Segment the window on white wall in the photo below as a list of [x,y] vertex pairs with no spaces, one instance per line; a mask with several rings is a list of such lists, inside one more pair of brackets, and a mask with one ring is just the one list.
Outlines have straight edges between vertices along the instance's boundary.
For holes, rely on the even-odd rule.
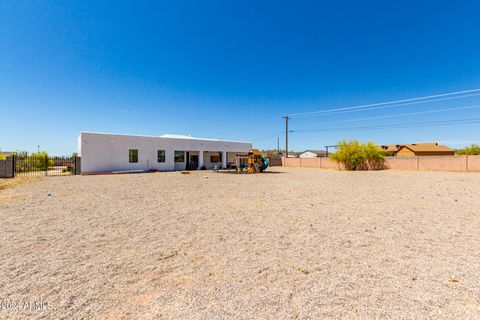
[[183,151],[175,151],[174,156],[175,162],[185,162],[185,152]]
[[138,163],[138,149],[129,149],[129,163]]
[[215,155],[211,155],[210,158],[210,162],[213,163],[222,162],[221,155],[221,153]]
[[158,150],[157,156],[157,160],[160,164],[161,163],[165,162],[165,150]]

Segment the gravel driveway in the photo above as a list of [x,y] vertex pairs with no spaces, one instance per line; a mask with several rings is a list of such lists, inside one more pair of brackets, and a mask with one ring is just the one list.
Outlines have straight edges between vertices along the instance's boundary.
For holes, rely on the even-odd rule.
[[480,319],[480,174],[435,172],[340,172],[315,169],[274,167],[269,174],[243,175],[207,172],[90,176],[51,177],[0,191],[0,319],[321,319],[337,318],[346,319]]

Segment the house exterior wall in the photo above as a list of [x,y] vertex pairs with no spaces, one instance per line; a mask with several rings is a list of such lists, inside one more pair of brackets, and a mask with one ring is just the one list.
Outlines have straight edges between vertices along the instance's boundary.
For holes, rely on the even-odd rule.
[[[140,136],[96,133],[87,133],[83,132],[79,134],[78,143],[78,153],[82,160],[82,174],[98,172],[105,172],[129,170],[147,170],[154,169],[162,171],[185,170],[185,163],[174,163],[174,151],[188,151],[192,154],[202,152],[204,162],[207,166],[210,159],[209,152],[231,152],[236,153],[248,152],[252,147],[251,143],[245,142],[238,142],[211,140]],[[129,163],[129,149],[138,149],[138,163]],[[161,163],[157,161],[157,150],[165,150],[165,162]],[[201,162],[201,155],[199,161]]]
[[404,147],[402,147],[397,151],[396,156],[402,157],[407,156],[405,157],[418,156],[443,156],[454,155],[454,151],[416,151],[418,152],[413,151],[408,148]]
[[314,153],[309,151],[307,151],[303,153],[298,157],[303,158],[314,158],[318,157],[317,154]]
[[453,156],[455,152],[453,151],[432,151],[430,152],[416,152],[416,155],[419,156]]
[[208,152],[204,152],[204,165],[205,165],[207,169],[211,169],[215,167],[215,166],[218,168],[222,166],[222,161],[214,162],[211,161],[211,156],[218,156],[219,154],[219,152],[211,151],[206,151]]
[[396,152],[396,156],[401,157],[408,157],[415,156],[415,153],[411,150],[407,148],[403,147]]

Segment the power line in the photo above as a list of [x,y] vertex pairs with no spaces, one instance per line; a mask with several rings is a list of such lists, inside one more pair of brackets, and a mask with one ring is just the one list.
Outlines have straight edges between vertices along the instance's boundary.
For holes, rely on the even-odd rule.
[[283,131],[279,131],[268,135],[263,136],[252,139],[248,139],[252,142],[257,142],[270,138],[277,136],[285,132]]
[[[351,110],[366,109],[370,107],[391,105],[394,104],[418,101],[419,100],[423,100],[435,98],[455,95],[459,95],[467,93],[476,92],[480,91],[480,88],[476,89],[468,90],[440,94],[421,97],[406,99],[370,104],[361,105],[349,107],[337,108],[333,108],[325,110],[320,110],[308,112],[292,114],[288,116],[294,117],[307,116],[334,112]],[[458,97],[451,97],[454,98],[463,98],[463,95]],[[414,104],[413,102],[409,104]]]
[[368,120],[383,119],[399,117],[414,115],[427,114],[444,112],[449,111],[461,110],[476,109],[480,108],[480,105],[475,105],[473,106],[468,106],[460,107],[448,108],[433,110],[414,112],[404,113],[389,115],[379,116],[360,118],[342,120],[334,121],[322,121],[322,126],[323,124],[334,123],[340,123],[360,121]]
[[[321,114],[320,113],[309,115],[312,116],[322,116],[349,113],[366,111],[384,109],[402,106],[412,105],[426,103],[431,102],[435,102],[448,100],[464,98],[475,96],[480,96],[480,93],[475,93],[477,94],[473,94],[451,97],[450,97],[420,101],[398,104],[389,105],[385,106],[373,107],[368,108],[351,110],[337,111],[326,112]],[[309,116],[297,116],[293,118],[304,118]]]
[[405,123],[382,125],[371,126],[351,127],[328,128],[316,129],[294,130],[295,133],[308,132],[327,132],[343,130],[362,130],[379,129],[400,128],[417,127],[440,126],[452,125],[463,124],[475,124],[480,123],[480,118],[466,118],[462,119],[452,120],[437,121],[423,122],[409,123]]

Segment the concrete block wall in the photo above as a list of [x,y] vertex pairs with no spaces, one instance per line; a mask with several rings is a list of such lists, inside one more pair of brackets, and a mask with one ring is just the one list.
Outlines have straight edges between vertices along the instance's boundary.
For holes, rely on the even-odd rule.
[[[416,171],[446,171],[469,172],[480,171],[480,155],[475,156],[435,156],[413,157],[389,157],[385,158],[385,169],[405,170]],[[341,166],[331,159],[322,157],[323,158],[282,158],[282,166],[299,167],[322,168],[329,169],[342,170]]]
[[319,157],[315,158],[282,158],[282,166],[300,167],[321,168],[339,170],[340,168],[339,164],[332,160],[326,157]]
[[466,156],[449,156],[445,157],[439,156],[432,157],[418,157],[418,170],[423,171],[458,171],[463,172],[467,171],[466,162]]
[[0,160],[0,178],[13,178],[14,176],[14,161],[13,157],[7,157],[7,159],[5,160]]
[[419,158],[417,157],[390,157],[386,158],[385,163],[386,168],[390,169],[403,170],[418,170],[419,168]]
[[282,159],[278,158],[270,158],[270,162],[269,165],[272,166],[282,166]]
[[467,166],[467,171],[479,171],[480,173],[480,155],[475,155],[477,156],[467,156],[466,163],[467,161],[466,168]]

